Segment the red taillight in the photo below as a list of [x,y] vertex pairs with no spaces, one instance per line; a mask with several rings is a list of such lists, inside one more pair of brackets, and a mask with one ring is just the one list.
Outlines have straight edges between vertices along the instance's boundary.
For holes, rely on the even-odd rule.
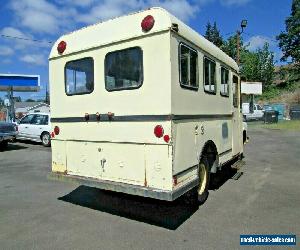
[[61,54],[65,51],[67,44],[65,41],[62,41],[58,44],[57,49],[58,53]]
[[146,32],[150,31],[153,28],[155,21],[154,17],[150,15],[147,16],[142,20],[141,25],[143,31]]
[[157,125],[154,129],[154,133],[156,137],[161,138],[163,136],[164,132],[163,127],[161,125]]
[[60,131],[59,127],[57,125],[56,127],[55,125],[54,130],[55,135],[59,135]]
[[54,132],[51,132],[51,138],[54,138],[55,136]]
[[170,136],[168,135],[164,135],[164,137],[163,138],[166,143],[168,143],[170,140]]

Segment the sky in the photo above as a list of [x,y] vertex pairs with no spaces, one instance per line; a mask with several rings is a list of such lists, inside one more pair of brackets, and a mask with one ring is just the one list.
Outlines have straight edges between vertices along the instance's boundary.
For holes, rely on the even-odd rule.
[[[267,41],[270,45],[270,49],[274,52],[276,63],[280,64],[281,52],[276,41],[276,36],[285,29],[284,21],[290,14],[292,0],[8,0],[2,2],[0,6],[0,39],[0,74],[22,74],[41,75],[41,91],[34,93],[15,93],[15,96],[21,96],[23,100],[29,98],[38,99],[45,98],[46,85],[48,85],[48,57],[52,46],[51,42],[55,41],[63,34],[97,22],[102,21],[138,10],[146,9],[152,6],[159,6],[166,9],[190,26],[199,33],[204,35],[207,22],[216,22],[224,39],[231,35],[239,28],[242,19],[248,19],[248,25],[243,34],[243,40],[249,45],[249,49],[254,51],[262,46]],[[29,39],[25,40],[4,38],[3,36],[10,36]],[[4,96],[5,92],[0,92],[0,98]]]

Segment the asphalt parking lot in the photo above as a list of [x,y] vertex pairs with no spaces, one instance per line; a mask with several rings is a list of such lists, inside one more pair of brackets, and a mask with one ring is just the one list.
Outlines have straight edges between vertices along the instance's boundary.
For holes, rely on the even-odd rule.
[[227,179],[215,190],[211,190],[207,202],[199,207],[191,207],[180,200],[170,203],[98,190],[93,188],[48,180],[46,176],[50,172],[51,148],[45,148],[38,144],[26,143],[11,144],[7,150],[0,153],[0,249],[207,249],[242,249],[239,245],[239,234],[295,234],[299,237],[300,225],[300,133],[271,130],[249,127],[250,142],[245,147],[246,164],[242,170],[244,174],[237,180]]

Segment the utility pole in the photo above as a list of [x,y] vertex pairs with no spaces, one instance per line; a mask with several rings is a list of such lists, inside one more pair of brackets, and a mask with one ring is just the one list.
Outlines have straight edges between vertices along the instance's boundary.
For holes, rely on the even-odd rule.
[[247,25],[247,20],[242,20],[241,23],[241,30],[237,30],[237,52],[236,61],[238,65],[239,67],[240,65],[240,45],[241,35],[246,27]]
[[51,103],[49,101],[49,95],[48,88],[48,84],[46,84],[46,90],[45,103],[47,104]]
[[238,65],[239,67],[240,65],[240,36],[241,34],[240,30],[237,30],[237,51],[236,62]]
[[7,120],[11,122],[14,122],[15,120],[15,109],[14,104],[13,91],[13,87],[12,87],[8,90],[7,95],[7,97],[9,101],[9,106],[7,108]]

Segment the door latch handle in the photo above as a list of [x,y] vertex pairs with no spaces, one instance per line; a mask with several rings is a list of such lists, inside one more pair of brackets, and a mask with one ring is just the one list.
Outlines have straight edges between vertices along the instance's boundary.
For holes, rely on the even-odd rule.
[[100,162],[101,166],[104,172],[104,166],[106,162],[106,159],[104,157]]

